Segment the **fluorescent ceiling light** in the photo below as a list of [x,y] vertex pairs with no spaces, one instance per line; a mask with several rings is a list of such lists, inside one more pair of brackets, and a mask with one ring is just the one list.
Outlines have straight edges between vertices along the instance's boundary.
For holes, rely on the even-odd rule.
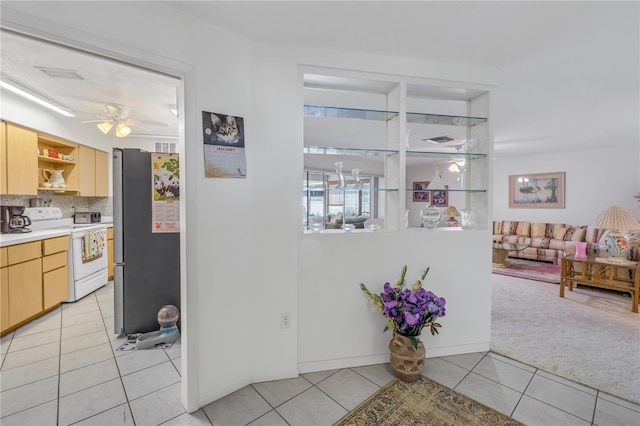
[[19,88],[4,81],[0,80],[0,87],[4,89],[8,90],[33,102],[52,110],[58,113],[68,117],[72,117],[75,115],[68,111],[50,102],[35,96],[22,89]]

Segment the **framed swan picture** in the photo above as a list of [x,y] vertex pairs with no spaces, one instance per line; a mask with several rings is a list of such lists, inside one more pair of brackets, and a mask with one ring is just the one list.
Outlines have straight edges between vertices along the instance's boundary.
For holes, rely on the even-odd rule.
[[521,174],[509,176],[509,208],[525,208],[529,209],[540,208],[565,208],[565,172],[555,172],[553,173]]

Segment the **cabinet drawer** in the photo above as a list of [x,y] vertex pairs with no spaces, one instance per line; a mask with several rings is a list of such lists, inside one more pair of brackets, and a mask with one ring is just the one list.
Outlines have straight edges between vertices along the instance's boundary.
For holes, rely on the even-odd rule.
[[48,272],[43,275],[43,287],[44,291],[43,298],[43,308],[47,309],[58,304],[62,301],[68,298],[69,292],[68,269],[66,266],[61,268]]
[[61,237],[53,238],[44,240],[44,248],[43,252],[45,256],[53,253],[57,253],[63,251],[67,251],[69,248],[69,236],[63,236]]
[[7,247],[8,249],[8,264],[12,265],[41,257],[42,247],[41,241],[33,241],[35,242],[25,243]]
[[55,253],[55,254],[43,257],[42,260],[42,264],[43,272],[47,272],[61,267],[67,266],[67,252],[65,251],[63,252]]
[[107,239],[113,239],[113,227],[108,227],[107,230]]
[[0,249],[0,266],[2,266],[3,267],[8,265],[8,247],[3,247],[1,248]]

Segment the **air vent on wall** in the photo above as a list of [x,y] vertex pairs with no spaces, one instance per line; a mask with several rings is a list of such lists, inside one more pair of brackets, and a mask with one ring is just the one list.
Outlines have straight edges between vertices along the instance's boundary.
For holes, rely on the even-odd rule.
[[456,140],[455,138],[448,136],[438,136],[440,137],[435,137],[426,139],[422,139],[423,141],[436,144],[440,144],[445,143]]
[[83,80],[83,77],[79,75],[76,71],[67,69],[52,68],[35,66],[34,68],[39,69],[46,74],[53,78],[72,79],[76,79]]

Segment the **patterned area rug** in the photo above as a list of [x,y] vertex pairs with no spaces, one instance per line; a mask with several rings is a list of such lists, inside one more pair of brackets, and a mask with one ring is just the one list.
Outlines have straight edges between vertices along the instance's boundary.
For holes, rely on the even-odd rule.
[[560,284],[560,264],[556,265],[547,262],[543,262],[511,258],[505,259],[510,266],[501,268],[495,267],[492,268],[492,272],[495,274],[505,275],[520,278],[557,284]]
[[438,425],[444,426],[473,425],[492,426],[521,425],[521,423],[429,379],[421,377],[417,382],[409,383],[394,379],[357,407],[335,423],[334,426],[357,426],[374,425],[378,426],[415,425]]

